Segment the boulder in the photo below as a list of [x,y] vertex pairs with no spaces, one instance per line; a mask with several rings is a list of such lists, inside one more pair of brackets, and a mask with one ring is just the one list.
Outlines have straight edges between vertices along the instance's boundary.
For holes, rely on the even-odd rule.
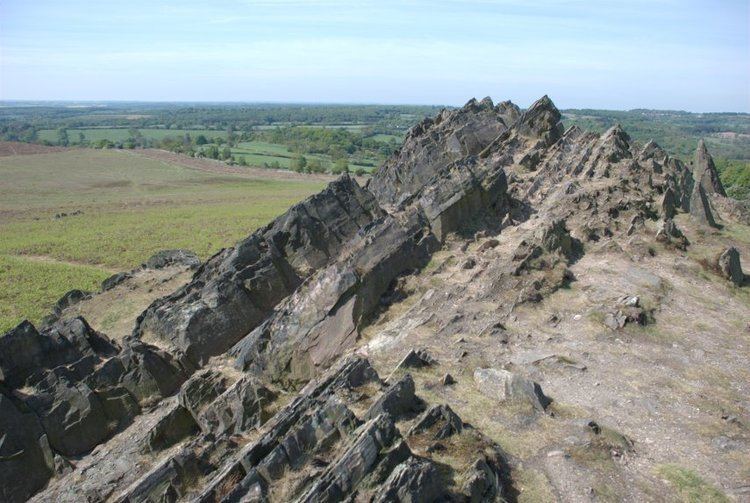
[[656,241],[660,242],[664,244],[669,244],[679,249],[685,250],[690,243],[674,222],[675,221],[669,219],[659,221],[655,237]]
[[407,433],[407,437],[411,437],[417,435],[428,432],[433,439],[438,440],[443,439],[462,432],[464,427],[462,420],[447,404],[437,405],[431,407],[421,415]]
[[729,247],[723,252],[721,254],[718,259],[718,266],[723,276],[731,281],[737,286],[741,286],[744,282],[744,274],[741,267],[740,256],[739,251],[734,247]]
[[474,371],[474,381],[479,391],[483,394],[499,401],[517,400],[529,402],[535,409],[542,411],[551,403],[550,399],[543,394],[541,387],[537,383],[517,374],[502,369],[484,368],[479,368]]
[[375,503],[385,503],[398,501],[404,503],[431,503],[440,500],[445,497],[447,492],[443,481],[435,464],[430,461],[414,457],[411,457],[395,468],[379,490],[373,501]]
[[412,368],[421,368],[431,366],[437,364],[437,361],[424,349],[411,349],[396,366],[396,370],[402,370]]
[[503,486],[499,470],[488,460],[484,457],[479,457],[467,470],[463,475],[464,482],[462,487],[462,491],[467,497],[469,502],[474,503],[480,503],[492,501],[502,501]]
[[102,282],[101,287],[102,292],[110,290],[115,287],[127,280],[133,277],[133,274],[129,272],[120,272],[112,275],[107,278]]
[[408,374],[391,386],[384,392],[380,396],[371,406],[365,415],[366,420],[374,418],[381,414],[386,413],[397,419],[403,415],[416,410],[420,404],[415,395],[415,385],[412,377]]
[[662,216],[665,220],[674,218],[676,214],[676,200],[674,192],[671,187],[668,187],[662,196],[659,205],[660,212]]
[[181,249],[173,249],[160,251],[150,257],[141,267],[148,269],[161,269],[173,266],[180,266],[192,269],[197,268],[201,263],[197,255],[192,251]]

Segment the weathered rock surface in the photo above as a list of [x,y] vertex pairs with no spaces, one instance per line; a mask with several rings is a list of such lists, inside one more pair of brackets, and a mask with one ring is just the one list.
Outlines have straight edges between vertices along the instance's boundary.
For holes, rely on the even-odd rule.
[[722,252],[718,259],[718,266],[722,274],[733,283],[738,286],[742,286],[744,279],[744,274],[741,267],[740,256],[739,252],[735,247],[731,247]]
[[0,390],[0,451],[0,499],[9,502],[18,502],[23,501],[45,486],[48,480],[52,476],[54,467],[53,454],[46,435],[36,415],[21,404],[17,404],[4,390]]
[[154,340],[184,354],[192,363],[203,364],[210,357],[224,352],[264,320],[279,302],[294,291],[306,278],[335,258],[350,238],[383,214],[372,195],[360,188],[353,179],[343,176],[319,194],[293,207],[285,214],[232,248],[221,251],[198,269],[192,282],[171,295],[155,302],[143,313],[134,331],[134,337]]
[[[571,408],[552,408],[538,381],[557,396],[579,386],[602,365],[588,346],[636,344],[645,324],[662,314],[655,308],[674,287],[639,266],[660,260],[660,270],[686,270],[688,236],[701,244],[713,235],[700,225],[715,225],[714,208],[728,206],[713,163],[702,143],[692,170],[651,141],[639,150],[619,125],[600,135],[562,126],[560,113],[546,95],[523,112],[510,102],[474,101],[414,126],[402,146],[363,187],[345,175],[250,236],[199,265],[195,256],[180,249],[158,253],[137,270],[106,279],[103,291],[149,269],[196,270],[189,284],[154,302],[139,316],[131,336],[113,341],[92,329],[83,318],[71,318],[71,303],[91,301],[87,294],[71,292],[40,330],[25,322],[0,339],[0,497],[20,502],[44,487],[35,500],[82,501],[499,501],[516,497],[506,457],[489,434],[508,442],[519,456],[571,428]],[[635,480],[631,471],[621,477],[619,465],[602,470],[585,463],[633,454],[599,431],[596,439],[580,443],[574,433],[555,440],[588,457],[565,473],[606,474],[606,483]],[[588,266],[626,255],[629,267],[612,270],[604,284],[575,289],[578,279],[590,280]],[[737,249],[728,247],[714,266],[738,285],[744,281]],[[555,344],[565,337],[567,344],[541,358],[522,358],[536,344]],[[629,484],[622,499],[644,500],[640,486]],[[555,485],[561,500],[584,494]],[[594,325],[597,335],[586,338],[577,330]],[[681,361],[702,362],[705,355],[697,351]],[[509,417],[520,402],[532,412]],[[540,440],[530,430],[536,424],[545,428]],[[374,367],[394,373],[383,382]],[[510,361],[512,371],[489,368]],[[662,438],[666,430],[648,430],[651,437]],[[10,484],[24,472],[32,473],[17,485]],[[540,465],[537,454],[523,462]],[[741,440],[740,430],[723,433]]]
[[531,380],[512,372],[503,369],[483,368],[474,370],[474,380],[479,391],[484,394],[499,401],[516,400],[529,402],[536,410],[544,410],[552,401],[544,395],[540,386]]
[[726,197],[726,192],[720,180],[718,172],[716,168],[712,157],[709,153],[703,140],[700,140],[699,144],[696,150],[694,163],[693,174],[696,184],[701,186],[707,194],[715,194]]
[[367,187],[375,196],[381,205],[399,207],[404,205],[411,199],[416,198],[427,188],[434,185],[437,178],[449,179],[451,167],[455,162],[465,157],[478,155],[482,151],[514,122],[520,114],[519,107],[509,102],[504,102],[494,105],[490,99],[486,98],[480,102],[472,99],[461,109],[441,112],[437,117],[425,119],[410,130],[401,149],[380,168]]

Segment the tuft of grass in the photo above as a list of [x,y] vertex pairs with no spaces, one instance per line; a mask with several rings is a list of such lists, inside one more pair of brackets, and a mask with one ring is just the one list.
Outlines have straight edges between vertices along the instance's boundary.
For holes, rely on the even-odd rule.
[[656,470],[657,475],[666,480],[675,488],[681,500],[686,503],[727,503],[731,500],[720,491],[713,486],[706,482],[694,471],[674,464],[665,464],[657,467]]
[[518,503],[544,503],[556,500],[555,499],[552,487],[546,476],[542,473],[533,469],[520,467],[513,470],[512,474],[514,485],[518,490],[519,494],[517,499]]

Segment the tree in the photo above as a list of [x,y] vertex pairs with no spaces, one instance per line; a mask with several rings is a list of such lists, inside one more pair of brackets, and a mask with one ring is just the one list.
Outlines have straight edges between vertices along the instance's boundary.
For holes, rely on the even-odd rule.
[[354,172],[355,176],[359,176],[359,177],[363,176],[367,173],[365,169],[360,167],[361,168],[357,168]]
[[325,169],[320,159],[314,158],[309,161],[307,166],[308,172],[315,173],[324,173]]
[[336,174],[345,173],[349,173],[349,169],[348,160],[343,157],[336,160],[334,172]]
[[222,160],[227,160],[231,158],[231,151],[229,147],[224,147],[221,153],[221,156]]
[[83,145],[86,143],[86,139],[84,133],[80,132],[79,131],[78,139],[79,139],[78,143],[81,145]]
[[65,147],[69,146],[69,140],[68,133],[66,128],[61,128],[57,130],[58,141],[58,145],[65,146]]
[[201,134],[197,136],[196,141],[195,140],[196,145],[204,145],[209,143],[209,142],[205,135]]
[[244,157],[239,157],[238,164],[241,166],[248,166],[248,164],[245,157],[243,156]]
[[290,165],[291,169],[295,171],[300,173],[304,172],[307,165],[307,160],[304,155],[299,155],[293,158]]
[[217,146],[215,145],[210,145],[203,151],[205,156],[206,157],[212,159],[218,159],[219,157],[219,151]]

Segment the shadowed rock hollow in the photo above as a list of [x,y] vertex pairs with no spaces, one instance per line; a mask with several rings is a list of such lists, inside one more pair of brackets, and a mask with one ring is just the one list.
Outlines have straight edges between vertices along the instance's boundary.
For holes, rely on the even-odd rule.
[[[524,111],[510,102],[470,101],[461,109],[447,110],[412,127],[402,146],[363,187],[346,175],[245,239],[197,266],[193,256],[180,250],[158,255],[140,269],[108,279],[99,294],[67,296],[42,329],[25,322],[0,338],[0,495],[4,501],[387,501],[655,501],[678,497],[682,489],[672,473],[690,473],[705,489],[740,499],[747,495],[748,452],[748,296],[740,259],[750,251],[750,234],[741,208],[726,196],[705,144],[699,144],[692,168],[651,142],[638,146],[618,125],[600,135],[562,126],[560,113],[546,95]],[[110,337],[79,315],[109,296],[137,295],[154,275],[165,285],[195,268],[193,275],[171,294],[155,299],[133,322],[131,335]]]

